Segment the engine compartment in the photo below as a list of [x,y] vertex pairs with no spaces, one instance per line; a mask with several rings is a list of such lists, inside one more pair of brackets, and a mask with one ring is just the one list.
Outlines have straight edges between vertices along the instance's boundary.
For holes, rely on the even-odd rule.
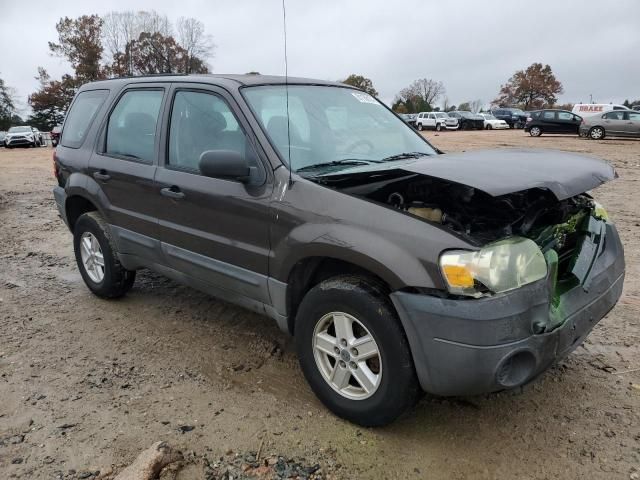
[[359,196],[383,205],[443,226],[480,245],[514,235],[519,235],[535,239],[537,232],[551,225],[563,224],[578,213],[593,209],[594,203],[590,196],[582,194],[560,201],[548,190],[541,188],[532,188],[527,190],[494,197],[476,188],[424,175],[397,170],[365,175],[354,174],[323,177],[320,182],[348,194]]

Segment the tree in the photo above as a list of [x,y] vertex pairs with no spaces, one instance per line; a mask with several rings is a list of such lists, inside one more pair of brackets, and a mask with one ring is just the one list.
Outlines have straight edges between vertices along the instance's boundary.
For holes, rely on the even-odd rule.
[[63,18],[55,25],[58,33],[58,43],[49,42],[49,48],[53,54],[67,59],[74,69],[77,78],[85,82],[105,78],[105,73],[101,65],[103,49],[101,38],[102,19],[96,15],[84,15],[76,19]]
[[134,72],[145,75],[163,73],[207,73],[208,69],[200,59],[196,57],[189,57],[189,53],[174,40],[172,36],[167,37],[157,32],[153,33],[143,32],[138,39],[132,42],[129,48],[133,66]]
[[507,106],[518,105],[525,110],[538,108],[542,108],[546,105],[554,105],[557,100],[557,95],[563,93],[563,88],[561,82],[557,80],[550,66],[539,63],[534,63],[525,70],[516,71],[514,75],[501,88],[498,97],[493,100],[492,105],[499,106]]
[[29,96],[28,100],[33,112],[28,120],[42,130],[50,130],[56,125],[62,123],[64,115],[70,104],[77,89],[81,84],[78,79],[67,74],[63,76],[61,80],[52,80],[44,68],[39,67],[37,79],[40,85],[39,89]]
[[187,51],[187,57],[185,63],[184,73],[207,73],[201,72],[205,59],[210,57],[215,46],[210,35],[205,33],[204,23],[194,18],[190,18],[180,17],[177,22],[177,37],[179,45]]
[[424,111],[431,111],[433,103],[445,93],[444,85],[441,82],[430,79],[423,78],[415,81],[407,87],[404,88],[395,96],[394,105],[404,104],[408,111],[412,113]]
[[0,130],[7,130],[12,124],[12,117],[15,107],[14,95],[11,89],[7,86],[2,78],[0,78]]
[[458,110],[463,111],[471,111],[471,104],[468,102],[463,102],[458,106]]
[[368,93],[373,96],[378,96],[378,93],[374,87],[372,81],[368,78],[361,75],[351,74],[345,79],[340,82],[360,89]]
[[481,111],[483,103],[482,100],[478,99],[477,99],[470,102],[471,111],[474,113],[477,113]]

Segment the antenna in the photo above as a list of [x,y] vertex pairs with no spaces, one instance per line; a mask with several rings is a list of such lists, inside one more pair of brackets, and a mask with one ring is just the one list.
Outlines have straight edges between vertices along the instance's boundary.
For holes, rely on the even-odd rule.
[[285,72],[285,81],[286,103],[287,128],[288,150],[289,176],[289,188],[292,184],[292,172],[291,149],[290,124],[289,109],[288,73],[287,44],[286,19],[286,15],[285,0],[282,0],[283,25],[284,41],[284,50]]

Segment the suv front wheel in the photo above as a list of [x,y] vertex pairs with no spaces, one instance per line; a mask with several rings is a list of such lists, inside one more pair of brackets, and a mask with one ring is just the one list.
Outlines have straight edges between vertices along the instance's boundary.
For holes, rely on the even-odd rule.
[[126,270],[121,264],[118,258],[118,252],[107,225],[102,216],[97,212],[89,212],[80,216],[76,222],[73,230],[75,255],[78,267],[85,283],[92,292],[101,298],[115,298],[123,296],[132,287],[135,280],[135,271]]
[[322,282],[308,292],[301,303],[296,317],[295,336],[298,357],[304,374],[311,387],[323,403],[336,415],[363,426],[379,426],[388,424],[416,402],[420,392],[407,339],[386,293],[374,280],[352,276],[337,276]]

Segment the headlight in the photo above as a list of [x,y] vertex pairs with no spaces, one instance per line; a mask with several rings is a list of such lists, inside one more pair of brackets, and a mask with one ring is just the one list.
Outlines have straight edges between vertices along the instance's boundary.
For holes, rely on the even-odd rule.
[[594,202],[594,209],[593,214],[595,217],[605,221],[609,221],[609,217],[607,212],[605,208],[599,202],[595,201]]
[[520,237],[513,237],[490,244],[478,251],[453,250],[444,252],[440,258],[440,267],[449,291],[453,294],[477,297],[488,291],[495,293],[505,292],[539,280],[545,277],[547,273],[547,265],[543,254],[537,245],[532,240]]

